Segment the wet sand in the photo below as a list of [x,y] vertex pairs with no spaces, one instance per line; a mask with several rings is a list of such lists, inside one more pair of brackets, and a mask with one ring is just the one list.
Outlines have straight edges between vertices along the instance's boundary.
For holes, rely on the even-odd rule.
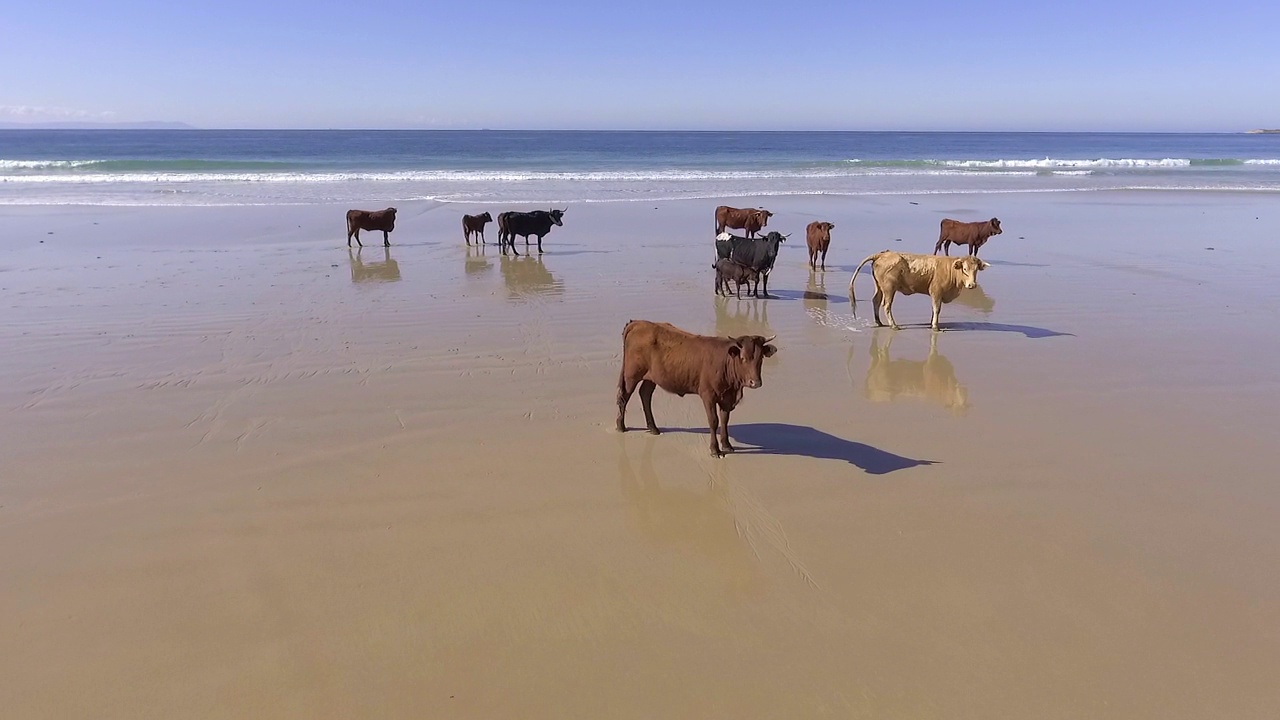
[[[1271,454],[1280,420],[1278,198],[1268,194],[1106,193],[727,200],[772,208],[776,230],[793,233],[770,282],[776,299],[717,299],[712,293],[712,201],[573,205],[538,259],[464,247],[458,217],[481,207],[424,203],[401,207],[392,248],[345,249],[341,207],[3,208],[7,240],[0,252],[0,458],[0,704],[7,718],[471,717],[1272,718],[1280,704],[1280,501]],[[631,318],[662,320],[709,334],[777,334],[779,350],[733,417],[734,457],[711,459],[697,399],[654,396],[661,437],[612,431],[622,326]],[[847,303],[850,270],[879,249],[931,252],[941,216],[981,219],[995,214],[1006,229],[984,249],[980,290],[943,309],[944,333],[931,334],[927,299],[898,298],[899,332],[872,328],[868,303]],[[837,223],[826,274],[807,270],[803,226],[816,218]],[[628,426],[644,425],[634,400]]]

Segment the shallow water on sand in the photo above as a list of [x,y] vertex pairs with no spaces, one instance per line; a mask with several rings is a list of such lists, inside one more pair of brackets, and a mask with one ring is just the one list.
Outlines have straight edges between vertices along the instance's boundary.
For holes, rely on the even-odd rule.
[[[1280,501],[1266,461],[1280,404],[1279,338],[1266,322],[1280,307],[1272,233],[1280,204],[1262,196],[1124,194],[1063,197],[770,199],[778,230],[791,233],[770,284],[773,300],[714,297],[709,202],[572,207],[539,258],[463,246],[457,218],[470,207],[426,203],[404,207],[390,247],[342,248],[341,208],[23,208],[7,217],[15,240],[0,251],[0,456],[0,646],[1,702],[14,717],[262,716],[782,716],[967,717],[1262,718],[1279,703],[1280,539],[1273,520]],[[697,399],[654,396],[661,436],[612,431],[622,326],[631,318],[663,320],[700,333],[778,335],[779,350],[731,420],[738,455],[713,461]],[[943,215],[1000,216],[1006,229],[985,248],[981,287],[943,308],[944,333],[930,333],[926,298],[898,299],[899,332],[872,328],[867,303],[848,304],[849,273],[865,255],[886,248],[929,252]],[[828,273],[810,273],[800,237],[814,218],[836,222]],[[628,425],[643,424],[633,401]]]

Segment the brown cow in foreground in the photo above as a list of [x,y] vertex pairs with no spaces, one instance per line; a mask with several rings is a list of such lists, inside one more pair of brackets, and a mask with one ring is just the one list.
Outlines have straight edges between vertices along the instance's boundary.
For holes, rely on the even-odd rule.
[[348,247],[351,247],[351,240],[354,235],[358,246],[363,247],[358,235],[361,230],[372,231],[382,231],[384,235],[384,246],[389,247],[389,238],[388,233],[394,230],[396,208],[391,207],[378,211],[352,210],[347,211]]
[[865,258],[855,270],[849,284],[850,302],[856,302],[854,295],[854,281],[864,265],[871,261],[876,290],[873,299],[873,312],[876,324],[883,327],[879,310],[882,306],[890,326],[895,329],[900,329],[891,313],[895,294],[929,294],[933,304],[931,328],[938,331],[941,306],[954,300],[963,289],[975,289],[977,272],[990,266],[972,255],[955,259],[933,255],[911,254],[885,250]]
[[745,235],[749,238],[753,237],[765,227],[772,216],[772,212],[761,209],[741,209],[728,206],[718,206],[715,211],[716,235],[722,234],[726,228],[741,229],[745,231]]
[[471,235],[476,234],[484,245],[485,241],[484,233],[486,224],[492,220],[491,214],[487,211],[480,215],[464,215],[462,218],[462,225],[464,232],[464,239],[468,245],[471,245]]
[[1002,233],[999,219],[994,217],[987,221],[977,222],[963,222],[945,218],[941,221],[940,236],[935,248],[934,255],[941,251],[948,255],[951,244],[969,246],[969,255],[977,257],[978,250],[992,236]]
[[730,413],[742,399],[744,387],[757,388],[762,385],[761,369],[764,358],[772,356],[777,350],[770,342],[773,337],[751,336],[726,338],[695,335],[665,323],[631,320],[623,331],[623,360],[617,391],[617,430],[625,433],[625,410],[631,396],[638,387],[649,433],[661,434],[652,415],[651,400],[656,386],[679,396],[695,393],[702,399],[710,429],[710,453],[717,458],[735,450],[729,440],[728,425]]
[[836,226],[832,223],[815,221],[810,223],[806,229],[807,242],[811,269],[818,270],[818,256],[821,252],[821,269],[825,272],[825,259],[831,240],[830,231]]

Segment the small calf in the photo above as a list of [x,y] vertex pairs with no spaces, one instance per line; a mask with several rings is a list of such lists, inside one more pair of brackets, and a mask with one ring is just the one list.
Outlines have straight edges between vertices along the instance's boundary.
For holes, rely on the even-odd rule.
[[757,270],[740,264],[728,259],[721,259],[711,267],[716,271],[715,286],[717,295],[729,296],[729,281],[735,282],[736,288],[736,296],[741,299],[741,289],[744,284],[759,283],[760,274]]
[[471,238],[474,233],[480,240],[480,244],[486,244],[484,234],[486,224],[492,221],[491,214],[487,211],[480,215],[464,215],[462,219],[462,225],[464,232],[464,239],[467,245],[471,245]]
[[806,235],[811,269],[817,270],[819,252],[821,256],[821,270],[825,272],[825,258],[829,248],[831,240],[830,231],[836,226],[832,223],[816,221],[810,223],[806,229]]

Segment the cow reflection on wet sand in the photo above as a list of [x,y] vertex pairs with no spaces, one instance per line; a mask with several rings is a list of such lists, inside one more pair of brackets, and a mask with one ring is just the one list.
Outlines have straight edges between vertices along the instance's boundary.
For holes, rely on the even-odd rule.
[[465,264],[464,269],[467,276],[479,275],[487,272],[492,269],[492,263],[486,256],[486,245],[466,246]]
[[994,311],[995,299],[986,294],[982,286],[979,285],[971,289],[962,289],[954,302],[977,310],[984,314],[989,314]]
[[709,476],[704,482],[687,478],[668,478],[666,484],[660,481],[653,464],[654,441],[649,437],[642,440],[638,463],[634,464],[626,448],[630,443],[619,438],[618,471],[623,493],[628,503],[629,515],[639,531],[646,539],[658,545],[692,549],[711,560],[721,569],[725,582],[732,590],[745,591],[758,584],[760,575],[755,554],[740,528],[748,523],[735,517],[733,503],[730,497],[730,483]]
[[355,283],[378,282],[392,282],[401,280],[401,272],[397,261],[391,258],[389,247],[384,247],[381,260],[371,260],[366,262],[362,257],[362,249],[353,251],[349,248],[349,259],[351,274],[351,281]]
[[964,415],[970,409],[966,388],[958,382],[952,363],[937,350],[938,334],[931,334],[929,353],[924,360],[891,359],[890,348],[896,333],[878,329],[871,337],[870,362],[865,381],[865,397],[872,402],[895,402],[907,399],[922,399],[939,405],[957,415]]
[[744,335],[758,335],[769,337],[776,335],[769,325],[768,314],[768,302],[753,298],[736,299],[717,296],[714,301],[716,335],[724,337],[736,337]]
[[510,299],[540,295],[561,295],[564,290],[562,282],[556,279],[546,267],[542,258],[528,255],[518,256],[499,255],[500,269]]

